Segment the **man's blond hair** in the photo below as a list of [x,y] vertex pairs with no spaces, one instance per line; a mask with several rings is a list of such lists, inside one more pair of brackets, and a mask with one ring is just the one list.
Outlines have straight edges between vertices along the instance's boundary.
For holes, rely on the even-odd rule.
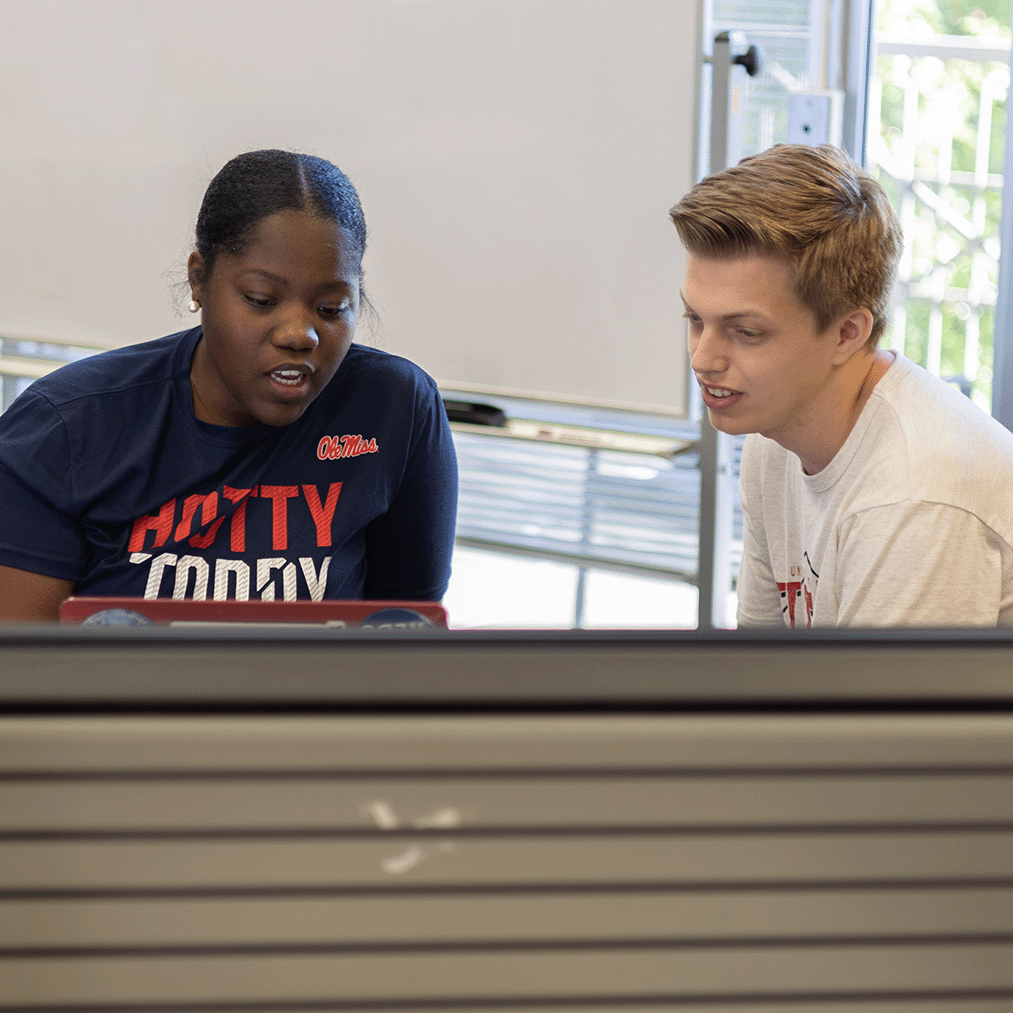
[[880,184],[835,146],[778,145],[700,181],[669,213],[688,252],[695,256],[724,259],[750,255],[772,256],[786,262],[793,270],[795,295],[813,315],[820,333],[851,310],[864,307],[874,315],[868,346],[875,349],[884,331],[902,243],[901,227]]

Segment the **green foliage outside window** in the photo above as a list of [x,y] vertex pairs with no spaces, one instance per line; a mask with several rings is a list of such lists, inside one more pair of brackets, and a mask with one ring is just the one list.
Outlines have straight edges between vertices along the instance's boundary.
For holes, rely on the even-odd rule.
[[[879,55],[876,71],[881,87],[880,139],[878,175],[901,214],[910,244],[903,268],[907,296],[894,330],[903,319],[903,334],[893,333],[887,340],[914,359],[928,365],[933,319],[940,338],[939,371],[942,376],[966,376],[973,381],[975,401],[990,409],[992,348],[1005,125],[1005,102],[1009,81],[1008,62],[974,60],[971,48],[978,38],[1001,48],[1010,44],[1009,0],[987,0],[972,10],[958,0],[881,0],[877,28],[884,38],[932,42],[934,35],[969,37],[967,58],[895,53]],[[977,331],[977,364],[965,357],[965,346]],[[983,107],[990,121],[980,124]]]

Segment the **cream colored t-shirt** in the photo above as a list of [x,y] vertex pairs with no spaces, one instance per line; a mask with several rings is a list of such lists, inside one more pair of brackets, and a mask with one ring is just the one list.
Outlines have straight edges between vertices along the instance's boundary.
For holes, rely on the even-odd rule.
[[816,475],[806,475],[797,456],[755,433],[747,438],[742,457],[740,489],[744,519],[742,564],[738,586],[740,626],[980,626],[1013,625],[1013,435],[953,388],[900,355],[874,388],[848,440],[829,464]]

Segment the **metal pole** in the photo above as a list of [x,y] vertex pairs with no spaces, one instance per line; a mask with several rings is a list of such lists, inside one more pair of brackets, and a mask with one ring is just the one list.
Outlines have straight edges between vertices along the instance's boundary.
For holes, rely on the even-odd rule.
[[834,41],[832,50],[837,56],[836,61],[842,70],[839,76],[831,77],[829,86],[845,91],[843,135],[843,147],[859,165],[866,165],[868,87],[871,68],[871,48],[873,16],[872,0],[843,0],[844,9],[838,22],[841,26],[839,39]]
[[998,275],[998,287],[993,339],[993,376],[992,415],[1008,429],[1013,430],[1013,346],[1008,333],[1013,323],[1013,131],[1006,129],[1002,201],[1000,227],[1000,257]]
[[[727,613],[727,601],[731,586],[730,546],[733,524],[733,479],[731,438],[711,427],[707,412],[702,411],[699,447],[701,482],[698,548],[698,628],[725,628],[731,623]],[[759,69],[759,53],[740,32],[721,32],[715,36],[712,58],[712,96],[709,171],[715,173],[739,161],[741,154],[743,91],[746,75],[755,75]]]
[[698,592],[698,625],[699,629],[726,628],[731,622],[727,613],[727,601],[731,586],[730,545],[733,519],[732,456],[731,439],[713,428],[705,411],[700,421],[700,463],[701,481],[699,533]]

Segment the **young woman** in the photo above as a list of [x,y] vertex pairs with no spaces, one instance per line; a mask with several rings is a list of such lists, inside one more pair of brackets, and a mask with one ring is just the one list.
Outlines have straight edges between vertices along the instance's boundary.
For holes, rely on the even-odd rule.
[[238,155],[214,177],[203,199],[188,268],[192,312],[200,312],[200,325],[179,334],[97,355],[62,368],[31,386],[0,419],[0,619],[53,619],[68,594],[278,600],[345,598],[440,600],[447,587],[455,519],[457,480],[455,455],[442,402],[432,379],[405,359],[352,343],[361,299],[361,264],[367,232],[358,196],[346,176],[326,159],[269,149]]

